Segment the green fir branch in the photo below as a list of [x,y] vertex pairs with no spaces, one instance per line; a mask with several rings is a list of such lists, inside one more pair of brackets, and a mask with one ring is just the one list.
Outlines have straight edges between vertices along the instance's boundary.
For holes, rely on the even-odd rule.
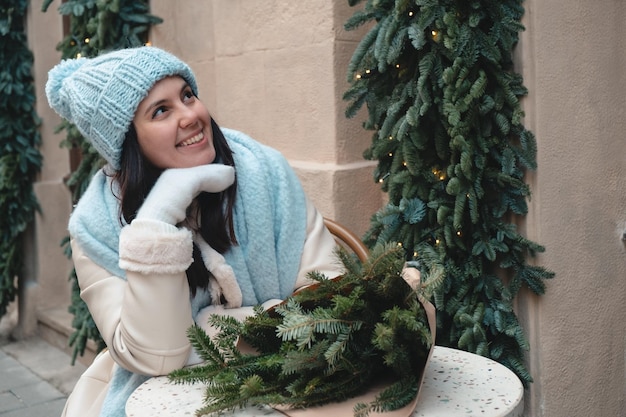
[[0,17],[0,61],[2,65],[0,72],[0,214],[0,285],[0,317],[4,316],[10,303],[15,300],[18,291],[17,281],[24,273],[24,244],[25,234],[40,208],[34,192],[33,183],[42,166],[42,157],[39,151],[41,140],[39,132],[40,119],[36,112],[35,105],[36,98],[32,72],[33,56],[28,47],[26,36],[26,16],[29,3],[24,0],[7,0],[2,3]]
[[[188,333],[193,345],[207,362],[199,366],[184,368],[170,374],[170,380],[179,383],[202,381],[206,384],[204,405],[197,413],[211,414],[253,405],[278,406],[290,408],[310,407],[348,399],[364,392],[385,378],[394,381],[370,404],[362,404],[355,408],[355,415],[366,415],[372,411],[397,409],[411,402],[416,395],[419,376],[423,371],[429,350],[433,342],[426,314],[419,300],[436,291],[436,286],[442,283],[440,269],[433,263],[431,268],[422,268],[422,284],[413,290],[401,276],[405,263],[402,249],[394,244],[375,246],[366,262],[361,263],[340,248],[337,253],[344,262],[345,274],[331,281],[318,273],[310,274],[316,283],[298,292],[273,309],[265,311],[257,307],[253,316],[240,323],[215,316],[211,320],[211,324],[221,323],[218,336],[211,340],[197,325]],[[235,334],[255,349],[256,353],[222,354],[236,348]]]

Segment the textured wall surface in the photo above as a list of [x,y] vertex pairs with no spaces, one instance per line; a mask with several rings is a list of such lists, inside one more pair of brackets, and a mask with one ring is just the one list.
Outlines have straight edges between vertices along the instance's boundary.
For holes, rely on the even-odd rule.
[[56,46],[63,36],[62,18],[56,11],[55,3],[46,14],[37,8],[29,13],[27,24],[29,45],[34,55],[33,75],[35,80],[36,100],[36,110],[41,119],[40,131],[42,142],[40,149],[43,159],[42,169],[34,188],[36,195],[41,207],[41,212],[37,214],[32,232],[34,241],[33,250],[26,253],[26,262],[35,264],[31,269],[36,276],[31,277],[32,282],[38,284],[33,292],[33,299],[28,301],[31,309],[37,308],[41,310],[61,305],[70,306],[70,292],[69,276],[72,266],[64,254],[61,245],[62,239],[67,236],[67,222],[72,204],[70,192],[65,185],[63,179],[69,173],[69,154],[67,149],[59,147],[64,136],[53,133],[62,121],[49,106],[46,98],[44,89],[49,69],[60,61],[60,53],[56,50]]
[[546,295],[538,298],[528,296],[520,298],[520,313],[525,319],[531,341],[530,364],[535,381],[526,397],[527,415],[556,417],[583,416],[626,416],[625,400],[626,274],[626,249],[620,236],[626,225],[626,55],[623,20],[626,16],[625,4],[621,1],[584,1],[552,2],[526,0],[525,30],[518,52],[519,65],[530,93],[525,103],[528,127],[536,134],[538,145],[538,169],[529,179],[533,187],[530,214],[525,225],[528,236],[546,246],[546,251],[537,261],[556,273],[555,279],[548,283]]
[[220,125],[244,131],[256,139],[281,151],[289,160],[301,179],[308,194],[320,211],[326,216],[334,218],[361,234],[368,228],[370,216],[381,206],[380,188],[372,181],[374,164],[363,160],[362,153],[369,143],[372,134],[360,128],[365,116],[348,121],[343,114],[347,104],[341,98],[348,86],[345,73],[348,61],[362,33],[343,31],[343,23],[354,11],[346,3],[323,0],[302,2],[241,0],[221,0],[190,2],[180,8],[180,3],[161,0],[151,2],[153,13],[166,19],[164,23],[154,28],[151,40],[153,44],[170,50],[189,62],[200,81],[200,95]]

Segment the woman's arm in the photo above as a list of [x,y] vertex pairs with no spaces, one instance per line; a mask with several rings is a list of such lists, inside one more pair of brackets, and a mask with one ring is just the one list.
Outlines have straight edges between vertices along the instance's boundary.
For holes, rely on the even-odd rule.
[[306,201],[307,217],[307,234],[301,259],[299,271],[294,290],[301,288],[303,286],[311,284],[311,280],[307,278],[307,274],[313,271],[317,271],[325,275],[329,278],[335,278],[343,273],[343,268],[340,261],[335,254],[335,250],[337,245],[333,237],[324,224],[324,220],[321,214],[307,197]]
[[[140,270],[139,264],[126,272],[126,280],[111,274],[84,254],[77,242],[72,240],[73,259],[81,292],[81,298],[85,301],[96,324],[114,360],[123,367],[131,371],[147,375],[162,375],[185,365],[190,352],[190,345],[185,331],[193,323],[184,262],[175,269],[176,261],[167,267]],[[170,231],[156,230],[153,226],[142,231],[139,224],[125,227],[120,244],[122,253],[127,250],[129,233],[134,234],[130,240],[137,242],[161,242],[161,247],[152,248],[164,255],[160,260],[161,265],[168,262],[167,253],[173,254],[173,249],[191,245],[191,236],[188,232],[163,223],[163,227],[172,227]]]
[[185,332],[192,324],[189,288],[185,272],[192,262],[193,243],[191,231],[175,226],[185,219],[187,207],[200,192],[221,192],[234,182],[234,167],[217,164],[211,164],[188,168],[170,169],[163,172],[152,188],[131,224],[122,228],[119,238],[119,267],[125,271],[126,280],[114,276],[84,255],[77,243],[73,243],[75,266],[82,297],[85,301],[114,359],[118,364],[131,371],[148,375],[158,375],[167,373],[186,364],[190,351],[190,345]]

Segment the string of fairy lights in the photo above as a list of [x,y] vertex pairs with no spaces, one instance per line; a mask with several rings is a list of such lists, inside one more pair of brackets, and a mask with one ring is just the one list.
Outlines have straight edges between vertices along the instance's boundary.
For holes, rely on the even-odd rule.
[[[91,41],[91,38],[88,37],[83,40],[83,44],[88,46]],[[71,40],[73,41],[70,41],[70,46],[74,47],[75,46],[78,44],[75,40]],[[74,57],[75,58],[80,58],[83,56],[81,52],[77,52]],[[150,46],[152,45],[150,41],[143,43],[144,46]]]
[[[432,167],[431,171],[435,179],[443,183],[448,179],[447,171],[436,167]],[[374,75],[376,71],[370,68],[366,68],[360,72],[357,72],[354,77],[357,81],[364,80]],[[440,43],[442,39],[441,31],[433,28],[430,32],[430,36],[433,42]],[[378,183],[383,184],[390,176],[392,172],[386,172],[377,179]],[[442,238],[433,236],[431,241],[435,246],[439,246],[442,242]],[[458,238],[463,237],[463,232],[458,229],[455,233]],[[409,11],[407,15],[411,18],[415,17],[415,11]],[[388,138],[389,141],[402,140],[391,135]],[[393,158],[395,154],[390,150],[387,154],[388,158]],[[394,66],[397,70],[401,70],[401,64],[397,62]],[[405,160],[400,163],[405,169],[407,166],[407,161]],[[418,252],[414,251],[413,255],[414,259],[418,257]],[[401,241],[396,244],[400,247],[404,246]],[[469,192],[465,197],[470,198]]]

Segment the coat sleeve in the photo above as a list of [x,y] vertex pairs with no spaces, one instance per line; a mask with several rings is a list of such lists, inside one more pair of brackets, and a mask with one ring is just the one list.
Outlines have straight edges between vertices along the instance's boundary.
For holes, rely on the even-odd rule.
[[120,236],[120,266],[126,270],[126,280],[113,275],[86,256],[77,242],[72,240],[73,260],[82,296],[114,360],[121,366],[133,372],[151,376],[166,374],[186,364],[191,348],[186,332],[193,323],[191,312],[188,284],[185,273],[191,258],[192,239],[189,231],[159,222],[134,223],[124,228]]
[[329,278],[334,278],[343,273],[343,268],[340,261],[335,254],[336,243],[333,236],[325,226],[323,217],[310,200],[307,198],[306,202],[307,206],[307,233],[302,255],[298,274],[294,290],[296,290],[304,286],[313,283],[307,278],[307,274],[313,271],[317,271],[325,275]]

